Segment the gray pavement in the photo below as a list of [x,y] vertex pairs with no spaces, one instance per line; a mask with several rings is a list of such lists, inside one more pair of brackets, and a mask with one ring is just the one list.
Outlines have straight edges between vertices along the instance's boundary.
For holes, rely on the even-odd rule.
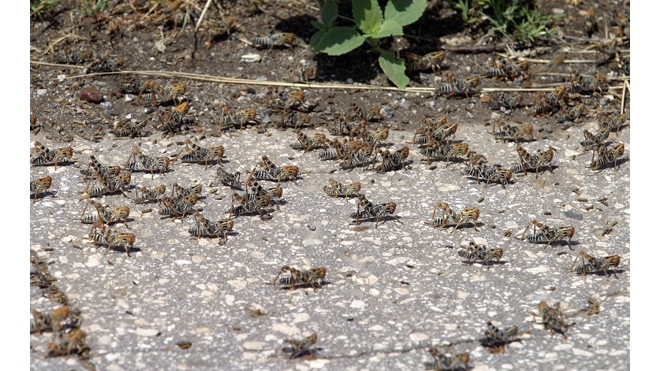
[[[435,170],[421,164],[418,146],[410,144],[410,168],[384,173],[357,169],[342,171],[336,162],[321,161],[316,153],[291,150],[296,134],[270,129],[267,136],[248,131],[203,139],[199,145],[225,145],[225,170],[246,174],[266,154],[276,165],[298,165],[301,172],[296,182],[283,182],[283,202],[268,221],[254,216],[237,216],[233,231],[224,247],[215,239],[192,239],[187,230],[195,224],[191,216],[182,221],[159,218],[157,204],[137,205],[120,195],[101,197],[97,202],[131,207],[130,231],[120,224],[111,228],[136,234],[135,250],[129,259],[123,251],[94,247],[85,238],[91,227],[76,220],[84,206],[78,193],[84,188],[79,169],[86,167],[92,153],[105,165],[123,165],[139,139],[108,139],[98,143],[72,141],[77,164],[57,167],[31,167],[30,179],[51,175],[56,197],[47,196],[30,205],[30,249],[50,264],[49,270],[73,307],[81,311],[92,363],[100,370],[393,370],[424,370],[432,358],[427,348],[447,346],[446,354],[469,352],[471,370],[621,370],[630,368],[630,161],[621,161],[621,169],[589,170],[591,154],[579,155],[583,128],[594,131],[596,123],[588,120],[583,127],[541,134],[548,138],[522,144],[530,153],[555,147],[554,173],[514,175],[514,182],[504,189],[497,184],[484,187],[460,174],[464,165],[436,163]],[[201,182],[204,196],[196,205],[209,220],[224,219],[231,203],[231,190],[224,186],[211,187],[217,165],[205,170],[204,165],[176,163],[166,174],[132,173],[132,185],[152,187],[164,183],[169,193],[174,182],[186,186]],[[322,192],[330,177],[342,183],[362,182],[362,193],[374,203],[396,202],[396,220],[388,220],[374,228],[374,221],[351,225],[349,215],[357,209],[356,200],[332,199]],[[495,142],[488,127],[460,116],[449,118],[460,123],[456,137],[493,162],[507,166],[518,161],[514,143]],[[304,288],[288,291],[269,284],[285,264],[300,269],[326,267],[327,275],[322,289]],[[479,207],[478,231],[468,226],[454,231],[427,226],[437,202],[447,202],[454,210]],[[533,244],[517,240],[533,218],[549,226],[575,226],[572,250],[565,244]],[[44,358],[52,333],[31,334],[30,368],[34,370],[83,369],[76,356]],[[618,278],[599,275],[579,276],[567,270],[582,250],[594,256],[621,255]],[[509,345],[504,354],[492,354],[479,344],[490,320],[500,328],[517,325],[522,339]],[[464,265],[458,247],[472,242],[503,249],[502,262],[489,268],[481,264]],[[559,301],[570,326],[566,339],[543,329],[536,306],[543,300],[552,306]],[[284,339],[298,339],[317,333],[316,356],[291,359],[276,351]],[[162,140],[142,139],[141,150],[147,154],[172,155],[180,151],[184,135]],[[59,306],[31,286],[30,307],[47,311]],[[412,139],[413,131],[390,131],[391,150],[396,150]],[[587,307],[589,297],[601,302],[600,313],[588,317],[580,310]],[[610,140],[630,146],[628,127]],[[57,147],[41,134],[30,138]],[[176,344],[186,340],[193,345],[181,350]]]

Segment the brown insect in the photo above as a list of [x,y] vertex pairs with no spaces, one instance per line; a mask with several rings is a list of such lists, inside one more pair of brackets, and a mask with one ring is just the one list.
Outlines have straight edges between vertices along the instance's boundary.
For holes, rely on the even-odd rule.
[[619,143],[613,149],[608,149],[605,145],[601,145],[595,148],[592,157],[592,162],[590,166],[591,170],[598,170],[598,169],[612,165],[615,170],[617,169],[617,162],[619,158],[623,157],[625,151],[625,147],[623,143]]
[[480,340],[481,345],[488,349],[492,353],[503,353],[506,345],[516,341],[520,341],[516,337],[518,330],[517,326],[512,326],[501,330],[489,321],[488,324],[488,330],[485,331],[485,337]]
[[487,248],[486,245],[481,244],[477,244],[471,241],[469,247],[461,246],[459,247],[466,250],[457,251],[460,257],[467,258],[467,265],[472,265],[472,260],[479,261],[490,269],[490,263],[492,260],[496,260],[499,262],[503,254],[503,249],[499,248]]
[[292,44],[295,36],[293,33],[283,32],[277,32],[264,37],[259,37],[253,38],[249,41],[256,46],[267,46],[272,48],[274,46],[283,46]]
[[444,59],[445,55],[444,51],[435,51],[422,56],[409,52],[405,53],[405,57],[407,61],[406,66],[406,72],[429,70],[430,68],[435,73],[441,70],[441,65]]
[[[130,212],[130,208],[126,206],[120,206],[114,207],[104,206],[93,200],[87,200],[87,204],[83,210],[80,219],[82,223],[89,224],[94,224],[96,221],[100,221],[105,224],[111,225],[117,223],[122,223],[129,229],[127,222]],[[98,215],[85,215],[85,212],[89,204],[93,205],[96,209]]]
[[[314,268],[307,270],[298,270],[289,266],[284,266],[273,281],[273,285],[291,286],[287,290],[294,290],[296,285],[311,285],[314,289],[321,288],[326,275],[326,269],[322,267],[318,268]],[[282,274],[288,272],[288,275],[282,276]]]
[[255,179],[260,180],[283,181],[292,180],[296,180],[299,170],[298,166],[283,166],[279,167],[274,165],[268,158],[266,155],[262,156],[262,161],[257,164],[265,170],[255,170],[253,173]]
[[198,199],[197,193],[191,193],[182,197],[177,197],[173,199],[166,196],[162,196],[160,203],[164,206],[159,210],[159,214],[165,217],[170,217],[179,218],[183,219],[196,203]]
[[[186,139],[184,143],[187,144],[176,157],[178,161],[179,157],[182,162],[191,163],[204,163],[207,169],[209,161],[216,161],[220,163],[225,151],[224,146],[214,146],[207,148],[201,147],[193,143],[190,139]],[[184,152],[188,152],[182,156],[180,155]]]
[[148,187],[138,186],[135,189],[136,195],[133,199],[136,203],[140,204],[155,201],[159,201],[166,191],[166,185],[162,184],[154,188],[150,189],[146,188]]
[[107,248],[103,255],[108,253],[111,247],[115,246],[119,247],[120,246],[124,247],[127,253],[128,257],[130,257],[130,253],[129,248],[131,248],[135,241],[135,235],[132,233],[121,233],[106,227],[101,220],[97,220],[94,225],[89,235],[89,239],[92,240],[95,245],[99,245],[106,244]]
[[81,355],[89,352],[90,350],[85,340],[87,334],[78,328],[75,328],[69,332],[59,331],[54,331],[53,340],[47,344],[48,352],[45,357],[67,356],[71,354],[76,354]]
[[361,188],[361,183],[357,182],[348,185],[344,185],[331,178],[329,180],[330,186],[324,186],[323,191],[328,195],[334,198],[339,197],[344,197],[359,196],[359,192]]
[[464,79],[458,79],[450,76],[448,83],[444,84],[437,88],[435,90],[436,95],[446,95],[449,97],[456,95],[460,95],[465,94],[466,97],[473,93],[478,86],[480,82],[479,77],[475,76],[470,78]]
[[546,330],[550,330],[553,336],[556,331],[562,334],[564,339],[568,338],[565,332],[569,327],[574,325],[575,323],[569,325],[565,322],[563,313],[561,310],[559,301],[556,303],[554,307],[550,307],[546,302],[543,301],[538,304],[539,315],[542,319],[543,325]]
[[[524,139],[527,140],[535,140],[533,136],[533,128],[532,124],[522,124],[518,126],[511,126],[500,120],[495,120],[493,123],[493,130],[492,134],[495,136],[496,140],[502,140],[503,142],[508,140],[512,140],[518,143],[518,140]],[[499,130],[495,131],[495,126],[497,126]]]
[[35,202],[39,194],[45,192],[50,188],[52,183],[52,178],[49,176],[45,176],[47,177],[40,178],[30,182],[30,193],[34,195],[33,202]]
[[[277,350],[275,354],[281,349],[284,352],[291,353],[290,359],[292,359],[308,354],[313,356],[316,350],[312,348],[318,342],[318,337],[316,333],[315,333],[307,337],[302,340],[293,340],[287,339],[283,340],[282,346]],[[284,347],[283,348],[284,344],[288,344],[288,347]]]
[[525,237],[526,233],[529,228],[529,224],[519,239],[534,243],[547,243],[545,247],[546,248],[553,243],[558,242],[565,239],[570,249],[573,250],[570,243],[570,240],[573,236],[575,232],[575,228],[571,226],[559,227],[549,227],[535,220],[533,220],[529,223],[534,226],[532,235]]
[[429,353],[433,356],[434,360],[434,371],[451,371],[462,370],[467,371],[469,368],[468,364],[469,362],[469,353],[454,354],[446,355],[434,347],[429,348]]
[[[364,195],[358,195],[358,212],[350,214],[350,218],[355,219],[355,224],[359,224],[361,219],[364,220],[369,220],[376,219],[376,229],[381,218],[384,219],[390,214],[394,214],[396,210],[396,204],[392,202],[385,203],[373,205]],[[362,207],[363,211],[360,211],[360,207]]]
[[381,164],[374,168],[376,171],[381,173],[403,167],[404,164],[409,155],[409,148],[406,146],[397,151],[391,154],[388,150],[379,150],[376,154],[380,155],[380,160]]
[[227,233],[232,231],[234,224],[230,219],[223,220],[215,222],[210,221],[205,218],[196,210],[193,215],[196,222],[195,226],[189,228],[188,232],[198,239],[202,237],[215,237],[220,238],[222,235],[222,242],[226,244],[227,238]]
[[[619,266],[621,257],[618,255],[614,255],[603,257],[594,257],[581,250],[569,269],[572,270],[575,268],[575,272],[581,273],[581,275],[585,275],[588,273],[600,273],[607,274],[609,279],[609,270],[613,271],[616,278],[619,279],[615,268]],[[582,264],[575,267],[575,265],[580,257],[582,260]]]
[[[242,197],[237,193],[233,193],[232,198],[232,205],[229,211],[230,215],[239,215],[246,214],[259,213],[261,218],[265,219],[264,213],[263,209],[269,207],[271,202],[269,195],[264,195],[256,197],[251,199],[248,197]],[[238,205],[234,206],[235,203],[238,203]]]
[[156,172],[163,173],[168,171],[170,162],[169,158],[165,156],[161,157],[151,157],[142,153],[136,145],[132,149],[132,153],[126,163],[125,167],[131,171],[147,171],[151,173],[153,180],[153,173]]
[[[469,208],[463,209],[458,212],[452,210],[447,203],[440,202],[435,205],[431,223],[430,221],[425,223],[437,228],[442,228],[449,225],[454,225],[454,229],[449,233],[454,233],[457,228],[464,225],[472,224],[476,231],[478,231],[476,223],[480,212],[478,208]],[[442,216],[436,217],[436,212],[438,207],[443,209]]]
[[554,156],[554,151],[551,149],[531,156],[522,146],[517,146],[517,151],[520,158],[520,164],[513,164],[510,169],[513,173],[522,172],[525,176],[528,170],[535,170],[537,179],[539,170],[540,169],[547,167],[552,174],[553,168],[551,162]]
[[252,109],[239,110],[234,112],[230,108],[223,105],[219,108],[221,108],[221,116],[219,120],[219,127],[217,133],[220,134],[224,127],[229,127],[238,128],[243,131],[243,125],[252,124],[256,124],[255,117],[256,119],[256,110]]
[[52,150],[46,147],[39,142],[35,140],[35,147],[31,150],[30,163],[35,166],[54,165],[56,170],[59,163],[67,163],[72,158],[73,152],[72,147],[65,147]]

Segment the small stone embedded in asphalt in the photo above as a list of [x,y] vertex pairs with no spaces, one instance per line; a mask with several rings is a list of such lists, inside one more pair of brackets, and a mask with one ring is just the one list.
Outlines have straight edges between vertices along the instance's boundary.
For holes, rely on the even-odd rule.
[[99,103],[103,101],[103,96],[100,91],[96,88],[92,87],[84,87],[81,92],[80,97],[81,100],[92,103]]
[[583,219],[583,215],[581,214],[569,211],[564,212],[564,214],[566,217],[577,220],[581,220]]

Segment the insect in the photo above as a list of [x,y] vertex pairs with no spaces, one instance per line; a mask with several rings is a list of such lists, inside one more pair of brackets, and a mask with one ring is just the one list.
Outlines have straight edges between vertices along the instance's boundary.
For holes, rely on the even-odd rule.
[[273,103],[271,107],[276,109],[280,111],[288,111],[294,109],[299,110],[303,110],[307,112],[311,111],[310,107],[307,107],[307,109],[302,109],[305,102],[305,95],[304,91],[295,91],[287,94],[285,101],[281,105],[281,100]]
[[[500,120],[495,120],[493,123],[493,129],[492,134],[495,136],[496,142],[498,139],[504,141],[509,140],[513,140],[517,144],[519,140],[523,139],[528,140],[535,140],[533,136],[533,124],[522,124],[518,126],[512,126]],[[494,130],[497,125],[498,130]],[[524,138],[527,136],[529,138]]]
[[264,189],[252,176],[246,181],[246,185],[250,192],[247,196],[249,202],[250,202],[261,196],[265,195],[269,197],[270,201],[275,202],[282,197],[283,190],[280,184],[275,187]]
[[449,97],[456,95],[465,94],[466,98],[477,88],[480,82],[479,78],[476,76],[470,78],[464,79],[458,79],[450,76],[449,82],[435,89],[436,96],[443,94]]
[[[358,195],[358,212],[350,214],[350,218],[355,219],[355,224],[360,224],[360,219],[367,220],[376,219],[376,229],[381,218],[385,219],[388,214],[394,214],[396,210],[396,204],[393,202],[378,204],[374,205],[363,195]],[[360,206],[364,209],[360,212]]]
[[592,161],[589,167],[593,170],[596,170],[612,165],[615,170],[617,169],[617,160],[623,156],[625,151],[625,146],[621,142],[611,149],[608,149],[605,145],[601,145],[595,148],[592,157]]
[[492,353],[504,353],[504,347],[508,344],[518,340],[516,337],[518,330],[517,326],[512,326],[501,330],[489,321],[488,324],[488,328],[485,332],[485,337],[480,340],[481,345],[487,348]]
[[536,174],[536,178],[538,178],[538,170],[547,166],[552,174],[553,168],[551,162],[555,152],[551,149],[534,155],[530,155],[522,146],[517,146],[517,151],[520,158],[521,162],[520,164],[515,164],[510,168],[512,172],[523,172],[525,176],[528,170],[535,170]]
[[124,166],[131,171],[147,171],[151,173],[153,178],[153,173],[156,172],[163,173],[169,171],[169,158],[165,157],[151,157],[142,153],[137,146],[133,146],[131,155]]
[[409,148],[406,146],[397,151],[391,154],[388,150],[380,150],[376,153],[380,156],[381,165],[375,167],[375,170],[380,173],[399,168],[403,166],[405,161],[409,155]]
[[366,119],[357,120],[351,121],[345,121],[341,119],[337,121],[339,126],[333,127],[329,129],[330,134],[337,136],[344,135],[349,135],[354,132],[358,130],[366,125]]
[[132,137],[130,138],[147,136],[150,134],[144,131],[147,124],[147,120],[138,121],[136,120],[124,120],[126,121],[117,122],[113,130],[113,133],[120,138],[125,137]]
[[482,244],[477,244],[471,241],[469,247],[460,246],[463,250],[458,251],[459,257],[468,258],[467,265],[471,265],[471,260],[479,261],[483,264],[487,265],[489,269],[491,260],[496,260],[499,262],[503,254],[503,250],[500,248],[488,248]]
[[427,163],[431,164],[431,158],[446,158],[446,166],[448,166],[450,159],[464,160],[461,156],[466,154],[468,151],[468,145],[465,143],[456,143],[441,145],[433,140],[427,142],[427,147],[421,149],[419,153],[427,157]]
[[371,146],[367,144],[363,144],[356,148],[352,148],[347,150],[344,156],[344,160],[339,166],[345,169],[359,165],[363,167],[372,161],[371,156],[373,150]]
[[131,173],[122,173],[116,176],[112,175],[103,176],[97,173],[95,181],[92,178],[88,183],[86,189],[80,193],[86,194],[82,199],[93,197],[97,197],[102,195],[120,192],[125,195],[123,190],[130,186],[131,177]]
[[216,173],[218,181],[222,184],[230,187],[231,188],[241,190],[243,185],[240,183],[240,171],[233,174],[229,173],[221,167],[218,167]]
[[[571,246],[570,240],[573,236],[575,232],[575,228],[571,226],[557,227],[549,227],[535,220],[533,220],[529,223],[534,226],[533,233],[525,238],[526,233],[529,228],[529,224],[519,239],[521,240],[525,240],[532,243],[547,243],[545,248],[554,243],[561,241],[565,239],[570,249],[573,250]],[[537,227],[539,231],[537,233]]]
[[363,137],[364,142],[374,148],[387,139],[389,135],[389,128],[383,128],[373,131],[373,132],[364,130],[366,131]]
[[35,140],[35,147],[31,150],[30,163],[33,165],[41,166],[44,165],[54,165],[56,169],[58,164],[68,162],[72,158],[73,152],[72,147],[59,148],[55,150],[52,150],[44,146],[39,142]]
[[176,83],[167,85],[163,88],[153,81],[149,80],[141,83],[137,99],[135,104],[138,104],[142,98],[152,101],[152,106],[155,106],[159,101],[164,102],[174,101],[177,104],[180,96],[185,94],[187,87],[185,83]]
[[94,244],[98,245],[103,244],[108,245],[104,255],[108,253],[111,247],[116,246],[123,246],[127,253],[128,257],[130,257],[130,253],[129,248],[131,248],[135,241],[135,235],[132,233],[121,233],[106,227],[100,219],[93,223],[93,227],[89,235],[89,239],[92,240]]
[[[235,215],[250,214],[258,212],[260,215],[261,219],[265,219],[263,209],[267,208],[271,203],[269,195],[264,195],[256,197],[251,200],[247,197],[242,197],[237,193],[232,193],[232,205],[229,211],[230,215]],[[239,205],[234,206],[235,201]]]
[[624,114],[619,115],[613,115],[606,118],[598,121],[599,128],[606,129],[611,131],[616,129],[617,135],[622,125],[623,127],[628,117]]
[[519,107],[522,103],[522,94],[518,94],[510,95],[504,93],[500,93],[497,100],[493,100],[488,104],[489,108],[494,109],[498,109],[502,107],[506,109],[511,109]]
[[283,32],[276,32],[278,33],[273,33],[265,37],[259,37],[253,38],[249,41],[256,46],[266,46],[270,47],[277,46],[291,45],[295,36],[293,33]]
[[315,149],[314,143],[313,140],[306,135],[299,130],[301,129],[296,129],[296,131],[298,143],[294,143],[289,146],[293,149],[303,150],[305,152]]
[[283,181],[292,180],[296,180],[299,170],[298,166],[287,166],[277,167],[264,155],[262,157],[262,161],[257,164],[266,170],[253,171],[255,179],[260,180]]
[[295,112],[291,112],[286,116],[284,116],[282,120],[278,125],[279,128],[285,129],[290,127],[297,129],[304,127],[308,127],[312,125],[310,125],[311,116],[307,114],[299,113]]
[[195,226],[189,228],[188,232],[198,239],[201,237],[222,237],[224,244],[227,240],[227,233],[232,231],[234,222],[229,219],[213,222],[206,219],[196,210],[193,215],[196,223]]
[[166,191],[166,185],[162,184],[154,188],[150,189],[146,187],[141,186],[137,186],[135,189],[136,196],[133,198],[134,202],[140,204],[155,201],[159,201]]
[[552,331],[551,332],[554,336],[554,332],[558,332],[562,334],[565,340],[567,337],[565,330],[574,325],[575,323],[568,325],[564,320],[564,316],[561,310],[559,301],[556,303],[554,307],[550,307],[546,302],[542,301],[538,304],[539,315],[542,319],[544,329]]
[[441,70],[441,65],[444,59],[445,55],[444,51],[435,51],[421,56],[409,52],[405,53],[405,57],[407,61],[406,66],[407,67],[406,72],[429,70],[430,68],[435,73]]
[[[287,290],[294,290],[296,285],[310,285],[316,290],[317,288],[321,288],[326,275],[326,268],[321,267],[319,268],[312,268],[308,270],[298,270],[289,266],[284,266],[273,281],[273,285],[291,286]],[[285,275],[282,276],[283,272]]]
[[469,362],[469,353],[454,354],[446,355],[442,353],[436,348],[432,347],[433,348],[429,348],[429,353],[433,356],[434,360],[434,371],[445,371],[468,370],[469,368],[468,364]]
[[[618,267],[621,259],[619,255],[614,255],[603,257],[594,257],[581,250],[569,270],[573,270],[575,267],[575,271],[584,275],[588,273],[600,273],[607,274],[609,278],[609,270],[613,271],[616,278],[618,279],[618,276],[616,272],[616,267]],[[582,265],[574,266],[581,257],[582,261]]]
[[52,183],[52,178],[49,176],[45,176],[47,177],[39,178],[30,182],[30,193],[34,195],[33,202],[35,202],[39,194],[45,192],[50,188]]
[[512,173],[511,171],[500,166],[491,167],[485,164],[480,164],[472,163],[462,170],[462,174],[475,179],[478,184],[482,181],[486,183],[500,183],[504,189],[508,184],[512,177]]
[[40,312],[31,308],[30,309],[33,318],[30,323],[30,333],[41,333],[45,331],[54,331],[63,329],[65,327],[71,327],[79,325],[79,316],[75,315],[72,310],[71,323],[63,325],[59,323],[69,318],[70,312],[70,308],[66,304],[56,309],[50,311]]
[[[302,340],[294,340],[284,339],[282,345],[278,350],[279,352],[280,348],[283,352],[291,353],[290,360],[304,355],[309,354],[313,356],[316,350],[312,348],[318,341],[318,337],[316,333],[314,333]],[[288,347],[284,347],[283,348],[284,344],[288,344]]]
[[217,133],[218,134],[226,127],[224,126],[236,128],[237,127],[241,130],[243,130],[243,125],[252,124],[256,124],[255,117],[256,119],[256,110],[252,109],[239,110],[235,112],[225,106],[221,106],[221,116],[219,120],[219,127]]
[[585,34],[590,38],[595,31],[596,33],[597,27],[595,11],[593,7],[590,7],[587,11],[584,19],[585,23]]
[[[87,224],[92,224],[99,220],[103,223],[108,225],[122,222],[129,230],[130,228],[127,224],[127,220],[130,213],[130,208],[126,206],[120,206],[114,207],[104,206],[93,200],[88,200],[80,218],[81,222]],[[97,215],[85,215],[86,208],[89,204],[93,205],[97,211]]]
[[[469,208],[463,209],[458,212],[452,210],[447,203],[439,202],[435,206],[431,222],[427,222],[425,223],[437,228],[442,228],[449,225],[455,225],[454,229],[449,233],[454,233],[457,228],[464,225],[472,224],[476,231],[478,231],[476,223],[480,212],[478,208]],[[438,207],[443,209],[442,216],[438,217],[435,216]]]
[[55,58],[58,63],[67,64],[79,64],[84,63],[90,61],[93,57],[93,52],[90,50],[73,51],[69,50],[65,50],[63,54],[57,55]]
[[[176,157],[178,159],[180,158],[182,162],[191,163],[198,163],[202,162],[205,163],[205,167],[208,168],[208,161],[215,161],[220,162],[225,150],[223,146],[214,146],[207,148],[201,147],[193,143],[190,139],[186,139],[185,142],[186,146],[182,150]],[[188,152],[182,156],[181,155],[184,151]]]
[[189,211],[191,211],[193,207],[196,203],[198,199],[197,194],[193,193],[181,197],[171,198],[164,195],[159,203],[162,203],[164,207],[159,210],[159,214],[168,217],[180,218],[183,219]]
[[329,180],[330,186],[324,186],[323,191],[328,195],[334,198],[339,197],[344,197],[359,196],[359,192],[361,188],[361,183],[357,182],[348,185],[344,185],[331,178]]
[[581,117],[584,110],[584,106],[583,104],[579,104],[575,106],[566,111],[562,114],[556,116],[557,122],[559,123],[563,123],[567,121],[575,121],[579,119]]
[[66,356],[73,354],[77,354],[81,355],[89,352],[90,350],[85,340],[86,334],[78,328],[76,328],[68,332],[60,331],[54,331],[53,341],[46,344],[49,350],[45,357]]
[[207,28],[207,33],[204,39],[205,41],[205,49],[209,49],[212,47],[214,39],[220,36],[226,35],[230,34],[232,30],[239,28],[234,18],[229,16],[221,20],[217,20],[211,21],[210,19]]
[[175,133],[184,131],[192,120],[188,118],[187,114],[189,110],[189,102],[184,102],[176,106],[169,107],[170,111],[164,114],[165,115],[159,118],[159,124],[156,128],[164,132],[163,137],[172,137]]
[[121,167],[119,166],[104,166],[96,159],[94,155],[90,155],[90,162],[86,170],[81,170],[81,174],[85,175],[84,181],[87,181],[87,177],[95,174],[107,180],[112,177],[120,175]]
[[600,146],[608,139],[610,131],[606,128],[602,128],[602,129],[596,132],[595,134],[590,132],[585,128],[583,133],[585,140],[581,144],[583,147],[583,153],[589,150],[592,150]]

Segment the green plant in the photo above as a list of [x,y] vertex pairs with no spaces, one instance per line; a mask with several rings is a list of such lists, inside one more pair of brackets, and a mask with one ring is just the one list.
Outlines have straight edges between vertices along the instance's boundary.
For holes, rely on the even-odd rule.
[[552,21],[564,15],[557,15],[551,16],[540,12],[538,8],[537,0],[521,0],[521,3],[517,0],[510,1],[506,0],[464,0],[452,1],[448,1],[456,10],[460,11],[462,18],[469,23],[475,23],[482,18],[488,21],[491,25],[488,32],[491,34],[497,32],[510,40],[526,41],[533,42],[537,39],[542,39],[557,32],[551,26]]
[[109,0],[83,0],[82,4],[80,9],[74,9],[73,12],[83,14],[86,16],[91,16],[98,20],[99,16],[107,8]]
[[409,79],[405,74],[406,65],[404,59],[397,59],[392,51],[381,49],[380,44],[381,39],[392,36],[403,35],[403,27],[413,23],[421,17],[427,5],[425,0],[389,0],[383,12],[376,0],[352,0],[353,22],[357,25],[352,27],[336,27],[334,24],[338,16],[338,5],[332,0],[326,0],[321,9],[321,22],[313,21],[312,23],[319,31],[312,36],[310,43],[315,53],[324,53],[334,56],[345,54],[359,47],[366,42],[370,47],[370,52],[380,53],[378,60],[381,69],[397,87],[402,88],[408,84]]
[[49,13],[59,4],[60,0],[30,0],[30,7],[31,11],[30,16],[33,17],[40,18]]

